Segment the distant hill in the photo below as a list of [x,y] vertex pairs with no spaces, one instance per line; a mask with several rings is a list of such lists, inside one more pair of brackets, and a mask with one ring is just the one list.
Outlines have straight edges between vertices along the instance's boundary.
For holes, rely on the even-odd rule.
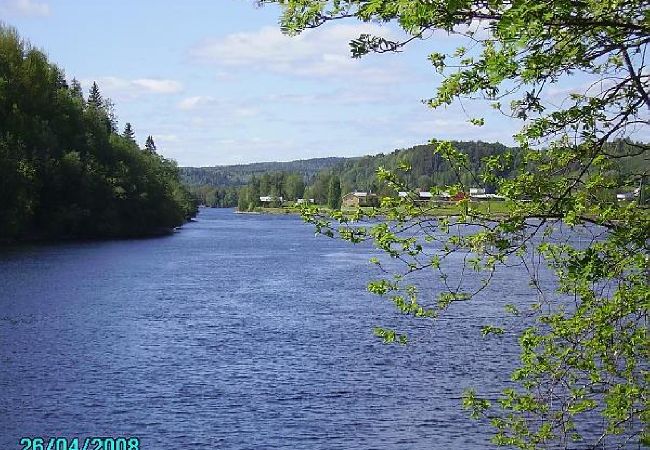
[[[411,189],[419,188],[427,190],[434,186],[444,186],[459,182],[458,176],[448,162],[438,154],[434,153],[435,145],[426,144],[404,149],[398,149],[389,153],[350,158],[336,157],[311,159],[287,162],[273,162],[197,168],[181,168],[180,173],[183,180],[201,203],[212,206],[235,206],[244,187],[255,194],[250,198],[262,196],[280,196],[286,199],[297,197],[312,198],[322,205],[326,202],[331,177],[338,177],[342,192],[361,191],[370,191],[383,195],[395,194],[377,180],[376,173],[379,166],[393,171],[402,163],[408,163],[412,169],[403,175],[403,179]],[[519,149],[508,147],[500,143],[490,143],[479,141],[458,141],[453,143],[455,148],[468,156],[468,163],[474,174],[479,172],[484,158],[501,154],[510,150],[516,166],[522,155]],[[625,180],[648,170],[648,158],[641,153],[634,156],[618,159],[613,169]],[[609,144],[611,151],[623,154],[634,154],[623,141],[616,141]],[[466,186],[479,186],[470,173],[463,173],[460,181]],[[304,182],[302,195],[296,192],[296,177]],[[505,172],[500,176],[509,177],[515,173]],[[494,186],[480,186],[491,191]]]
[[[455,175],[448,163],[438,155],[434,155],[434,145],[426,144],[404,149],[397,149],[390,153],[347,158],[343,157],[318,158],[285,162],[270,162],[225,166],[203,167],[180,167],[180,174],[183,181],[202,204],[212,206],[227,207],[236,206],[242,188],[252,183],[256,185],[254,192],[260,191],[258,195],[280,196],[290,199],[295,196],[313,198],[322,203],[327,195],[329,180],[332,175],[338,175],[343,192],[355,190],[382,192],[383,187],[379,185],[376,176],[377,168],[395,169],[400,162],[408,162],[413,168],[406,176],[408,184],[412,187],[427,189],[435,185],[442,185],[455,182]],[[455,147],[460,151],[466,153],[473,168],[478,168],[483,157],[505,152],[508,148],[501,143],[469,142],[454,142]],[[295,176],[302,178],[304,186],[302,195],[295,193]],[[288,179],[294,180],[293,188],[288,187]]]
[[[332,172],[340,177],[341,183],[344,191],[360,190],[365,191],[370,190],[377,192],[383,190],[377,181],[376,172],[379,167],[395,170],[402,161],[411,165],[411,170],[403,176],[410,187],[427,190],[433,186],[441,186],[457,182],[456,174],[448,163],[439,155],[434,153],[436,145],[424,144],[405,149],[399,149],[387,154],[372,155],[345,161],[335,167]],[[453,143],[454,147],[469,156],[469,163],[474,170],[478,170],[481,164],[481,160],[486,157],[505,153],[509,148],[500,143],[488,143],[480,141],[460,141]],[[468,178],[464,182],[469,184],[473,181]]]
[[357,158],[328,157],[284,162],[267,162],[225,166],[199,167],[179,167],[181,177],[184,183],[189,186],[233,187],[246,185],[250,180],[252,176],[260,176],[266,173],[283,172],[299,173],[308,183],[317,173],[331,168],[345,161],[353,160]]

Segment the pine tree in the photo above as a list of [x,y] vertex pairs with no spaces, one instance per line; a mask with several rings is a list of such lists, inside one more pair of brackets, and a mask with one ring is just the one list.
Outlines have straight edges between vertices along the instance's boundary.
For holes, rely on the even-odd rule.
[[68,84],[65,77],[65,73],[57,67],[55,67],[54,70],[56,78],[56,84],[59,89],[65,89],[69,88]]
[[145,151],[152,154],[155,154],[157,149],[153,138],[150,134],[146,139],[145,146]]
[[118,129],[118,118],[115,112],[115,106],[113,102],[109,97],[103,103],[103,107],[106,113],[108,120],[110,128],[111,133],[117,133]]
[[83,90],[80,83],[79,82],[75,77],[71,81],[70,86],[70,90],[73,96],[82,100],[83,102]]
[[89,92],[88,103],[91,106],[98,108],[100,108],[104,106],[102,97],[100,91],[96,82],[94,82]]
[[132,126],[130,122],[126,122],[124,130],[122,136],[127,139],[133,142],[135,142],[135,133]]

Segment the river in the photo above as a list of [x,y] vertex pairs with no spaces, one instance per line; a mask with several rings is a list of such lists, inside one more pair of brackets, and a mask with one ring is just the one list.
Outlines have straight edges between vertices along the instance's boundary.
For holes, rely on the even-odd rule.
[[[229,210],[203,209],[197,219],[170,236],[150,239],[19,246],[0,251],[0,449],[18,449],[21,436],[138,436],[143,450],[178,449],[350,449],[488,449],[487,426],[470,419],[459,401],[465,387],[474,386],[488,394],[504,387],[517,349],[509,336],[484,340],[478,330],[503,312],[503,304],[529,294],[526,275],[515,271],[497,279],[481,300],[469,307],[455,309],[437,323],[398,316],[390,303],[366,292],[366,282],[380,274],[367,260],[377,253],[368,246],[357,246],[315,235],[313,228],[294,216],[238,215]],[[405,347],[384,345],[371,332],[375,325],[402,327],[412,334],[412,343]]]

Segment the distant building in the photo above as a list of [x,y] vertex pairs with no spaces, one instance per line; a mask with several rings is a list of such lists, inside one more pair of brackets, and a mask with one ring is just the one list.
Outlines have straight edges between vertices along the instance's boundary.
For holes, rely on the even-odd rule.
[[414,198],[415,203],[416,202],[425,202],[430,201],[434,198],[434,194],[430,192],[426,191],[419,191],[419,190],[414,193],[404,192],[403,191],[398,193],[399,197],[402,198],[409,196],[409,194],[413,195],[414,194],[418,196]]
[[376,194],[365,192],[352,192],[347,194],[342,197],[342,206],[348,207],[373,206],[378,206],[379,200]]
[[484,195],[486,194],[486,190],[483,188],[471,187],[469,191],[470,197],[471,197],[478,195]]
[[261,203],[273,203],[275,202],[282,203],[284,200],[282,196],[275,197],[277,196],[260,196],[259,198]]
[[635,199],[639,194],[639,190],[636,190],[632,192],[622,193],[618,193],[617,192],[616,197],[618,201],[631,201]]
[[311,203],[315,203],[315,200],[313,198],[307,199],[300,198],[296,200],[296,204],[302,204],[307,202]]
[[483,193],[485,194],[479,194],[473,195],[472,194],[470,198],[473,200],[487,200],[504,201],[507,199],[503,196],[495,194]]

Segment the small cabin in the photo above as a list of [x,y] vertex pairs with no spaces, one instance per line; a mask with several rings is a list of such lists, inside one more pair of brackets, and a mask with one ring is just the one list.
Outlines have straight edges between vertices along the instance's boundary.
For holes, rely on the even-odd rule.
[[365,192],[352,192],[347,194],[342,197],[342,206],[347,207],[357,207],[374,206],[378,206],[379,200],[376,194]]

